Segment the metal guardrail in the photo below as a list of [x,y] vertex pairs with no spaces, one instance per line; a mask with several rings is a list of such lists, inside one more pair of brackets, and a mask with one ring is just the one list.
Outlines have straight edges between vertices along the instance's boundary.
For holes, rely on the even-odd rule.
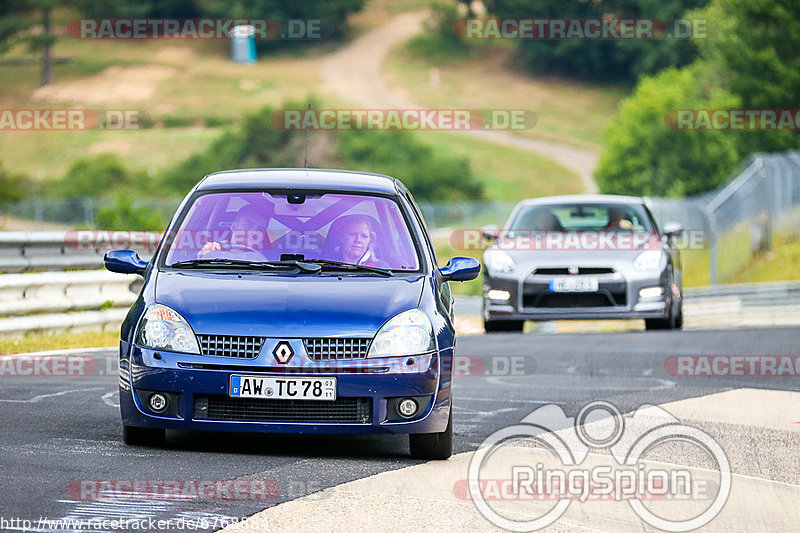
[[[0,334],[16,334],[39,330],[48,331],[81,328],[118,328],[142,283],[140,277],[101,271],[75,271],[73,272],[17,274],[0,275],[0,318]],[[689,288],[685,290],[684,311],[686,326],[690,328],[718,325],[777,325],[800,324],[800,281],[790,281]],[[480,317],[481,296],[457,296],[455,300],[456,315],[463,317]]]
[[53,330],[79,328],[93,328],[111,326],[119,327],[141,284],[141,278],[104,271],[74,271],[0,275],[0,315],[10,318],[0,318],[0,334],[21,333],[37,330]]
[[[686,328],[722,326],[726,327],[751,325],[760,326],[800,325],[800,281],[781,281],[746,284],[735,284],[685,288],[684,293],[684,316]],[[464,316],[480,317],[482,300],[481,296],[455,296],[455,315]]]
[[[137,241],[132,248],[127,245],[115,245],[115,237],[117,233],[129,236],[132,232],[107,232],[107,240],[97,231],[75,231],[40,232],[36,231],[26,232],[0,232],[0,272],[14,273],[45,270],[52,271],[96,269],[102,267],[105,251],[116,248],[130,248],[136,250],[143,259],[150,259],[162,235],[154,233],[136,233]],[[86,238],[91,234],[91,239]]]

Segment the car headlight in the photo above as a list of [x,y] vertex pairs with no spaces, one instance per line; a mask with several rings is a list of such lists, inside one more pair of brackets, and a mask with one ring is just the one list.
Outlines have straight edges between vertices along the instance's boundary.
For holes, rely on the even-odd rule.
[[486,268],[490,275],[500,274],[513,272],[516,268],[516,264],[509,254],[500,250],[489,250],[484,255],[484,261]]
[[396,315],[387,321],[380,329],[372,342],[369,352],[367,357],[382,357],[416,355],[433,351],[435,347],[432,326],[430,321],[425,313],[418,309],[412,309]]
[[638,271],[651,271],[658,270],[661,262],[662,252],[651,250],[650,251],[646,251],[638,255],[634,262],[634,268]]
[[171,351],[196,354],[200,353],[199,346],[193,331],[184,318],[174,310],[161,304],[153,304],[146,310],[139,327],[136,344],[143,347],[154,349],[161,349]]

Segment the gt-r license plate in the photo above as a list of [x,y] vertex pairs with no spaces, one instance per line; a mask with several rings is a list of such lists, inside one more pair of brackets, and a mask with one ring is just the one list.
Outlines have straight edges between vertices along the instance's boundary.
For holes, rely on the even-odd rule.
[[267,377],[240,375],[231,375],[229,394],[232,397],[271,399],[336,400],[336,378]]
[[561,278],[555,278],[550,281],[549,286],[550,292],[597,292],[599,288],[599,283],[597,278],[589,277],[565,277]]

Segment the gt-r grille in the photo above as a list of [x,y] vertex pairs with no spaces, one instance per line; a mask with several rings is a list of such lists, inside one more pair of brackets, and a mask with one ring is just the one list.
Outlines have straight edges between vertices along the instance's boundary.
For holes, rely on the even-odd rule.
[[309,400],[288,400],[233,398],[223,395],[194,395],[194,419],[259,421],[320,422],[347,422],[370,423],[372,419],[372,398],[339,398],[333,401]]
[[578,271],[574,274],[570,272],[568,267],[548,267],[546,268],[537,268],[532,275],[588,275],[611,274],[615,273],[615,269],[608,267],[578,267]]
[[309,357],[313,360],[317,361],[366,358],[371,338],[308,338],[304,340],[305,347]]
[[209,335],[197,335],[200,346],[201,355],[229,357],[244,359],[253,359],[258,356],[265,340],[265,337],[245,336]]

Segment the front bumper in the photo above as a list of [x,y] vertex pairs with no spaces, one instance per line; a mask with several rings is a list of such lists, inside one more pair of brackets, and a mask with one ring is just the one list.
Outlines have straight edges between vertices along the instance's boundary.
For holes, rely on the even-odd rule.
[[[120,406],[123,423],[129,426],[194,430],[239,431],[290,433],[433,433],[446,430],[450,406],[450,375],[441,376],[440,367],[451,368],[452,349],[419,356],[312,362],[308,361],[301,367],[279,367],[269,359],[260,357],[245,361],[232,358],[185,354],[144,349],[121,342],[120,379]],[[270,400],[229,398],[230,376],[235,374],[288,377],[337,377],[337,398],[335,402],[311,400]],[[145,398],[153,391],[166,393],[177,404],[169,412],[159,414],[151,411]],[[396,398],[415,397],[420,407],[416,415],[409,419],[398,419],[393,410]]]
[[[540,320],[666,318],[669,314],[671,292],[666,271],[624,277],[618,273],[594,275],[598,280],[598,291],[590,293],[554,293],[549,291],[549,283],[553,277],[532,275],[522,277],[504,278],[498,277],[494,278],[484,277],[483,312],[484,320]],[[640,298],[639,291],[648,287],[662,287],[662,296],[654,298]],[[509,292],[510,298],[505,301],[490,299],[488,295],[491,289]]]

